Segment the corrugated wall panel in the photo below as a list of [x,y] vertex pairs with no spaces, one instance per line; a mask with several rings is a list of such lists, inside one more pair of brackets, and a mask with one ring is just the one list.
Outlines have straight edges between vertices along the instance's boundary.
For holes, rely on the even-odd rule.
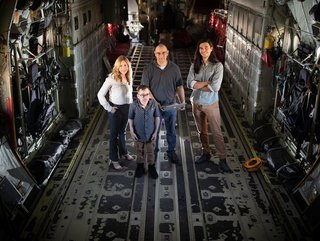
[[104,24],[99,29],[90,35],[85,39],[79,43],[74,47],[74,55],[75,63],[74,67],[76,84],[77,92],[77,108],[79,113],[79,117],[83,117],[86,113],[89,106],[90,107],[96,99],[97,92],[100,87],[102,82],[105,78],[104,73],[103,57],[105,56],[106,52],[105,46],[106,42],[106,36],[104,30]]
[[[242,8],[238,5],[229,8],[234,12],[228,13],[233,16],[232,22],[228,21],[229,25],[227,29],[226,56],[225,63],[225,75],[228,81],[232,86],[231,90],[234,97],[239,104],[243,109],[249,123],[253,124],[257,120],[263,118],[264,114],[272,108],[273,101],[269,100],[273,98],[275,91],[274,87],[270,84],[272,81],[272,69],[266,66],[261,64],[262,48],[262,40],[263,32],[265,22],[262,16],[257,13],[249,13],[247,9]],[[247,37],[243,27],[244,22],[248,22]],[[243,20],[245,19],[244,15],[248,16],[248,20]],[[241,20],[236,24],[236,19]]]
[[248,18],[247,33],[247,38],[249,41],[253,41],[253,31],[254,19],[254,15],[252,13],[248,13]]

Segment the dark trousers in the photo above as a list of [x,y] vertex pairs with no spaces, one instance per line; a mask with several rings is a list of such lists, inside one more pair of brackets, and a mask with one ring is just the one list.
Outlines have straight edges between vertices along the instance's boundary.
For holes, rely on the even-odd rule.
[[127,154],[127,150],[125,140],[126,140],[125,135],[128,119],[129,104],[124,104],[126,105],[114,105],[118,108],[115,113],[108,112],[110,127],[109,153],[109,156],[110,160],[114,161],[118,161],[119,160],[119,156]]

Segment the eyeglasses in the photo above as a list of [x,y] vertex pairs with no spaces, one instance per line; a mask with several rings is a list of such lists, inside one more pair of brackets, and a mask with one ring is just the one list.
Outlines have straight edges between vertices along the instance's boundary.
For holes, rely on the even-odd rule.
[[137,94],[141,97],[144,97],[149,96],[150,93],[145,93],[147,94]]

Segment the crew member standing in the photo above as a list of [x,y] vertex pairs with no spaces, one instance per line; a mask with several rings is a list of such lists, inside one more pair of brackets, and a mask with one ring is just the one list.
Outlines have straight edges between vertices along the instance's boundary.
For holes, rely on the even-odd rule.
[[155,180],[158,176],[155,166],[155,157],[154,152],[157,133],[159,127],[160,121],[160,114],[158,106],[155,100],[150,98],[150,91],[148,87],[144,85],[137,86],[137,99],[130,105],[129,112],[129,117],[128,124],[129,122],[130,132],[131,136],[134,141],[137,157],[136,161],[137,165],[135,172],[135,177],[142,177],[145,172],[144,164],[145,162],[145,158],[147,158],[149,176]]
[[[110,126],[109,153],[109,157],[112,164],[115,169],[120,170],[123,168],[119,163],[119,157],[128,160],[132,160],[134,159],[127,151],[125,140],[125,135],[128,119],[129,107],[133,100],[132,93],[133,92],[132,85],[132,73],[131,64],[127,57],[120,55],[116,60],[112,72],[105,80],[97,95],[99,102],[108,113]],[[106,97],[108,93],[108,100]]]
[[[163,107],[176,103],[176,97],[178,96],[180,103],[185,103],[185,95],[181,73],[179,67],[174,63],[168,59],[169,51],[166,45],[162,43],[158,43],[154,50],[154,53],[156,60],[151,62],[144,68],[142,76],[141,84],[148,86],[151,92],[151,98],[153,98]],[[176,153],[176,132],[175,128],[176,122],[176,108],[161,109],[161,120],[164,119],[166,130],[166,137],[168,145],[167,153],[169,161],[173,163],[178,163],[179,159]],[[156,157],[159,150],[159,135],[160,129],[159,127],[155,151]]]
[[187,87],[193,90],[190,99],[192,106],[192,111],[199,135],[202,146],[202,155],[195,162],[198,164],[210,160],[211,156],[211,152],[209,144],[208,125],[213,133],[213,141],[216,148],[219,159],[219,167],[222,172],[233,173],[226,161],[226,153],[223,135],[221,129],[221,119],[219,107],[219,92],[223,77],[223,67],[222,63],[218,61],[214,54],[213,44],[210,39],[199,40],[194,57],[194,61],[191,65],[187,79]]

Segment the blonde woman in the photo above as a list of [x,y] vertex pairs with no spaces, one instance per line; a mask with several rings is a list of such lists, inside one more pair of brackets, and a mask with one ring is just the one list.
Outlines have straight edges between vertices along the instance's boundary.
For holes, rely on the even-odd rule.
[[[127,160],[133,160],[133,157],[128,153],[125,142],[125,135],[128,119],[129,107],[133,100],[133,90],[132,85],[133,85],[131,64],[128,58],[122,55],[116,59],[116,60],[112,71],[105,80],[97,95],[99,102],[108,113],[110,126],[109,153],[109,158],[113,166],[116,170],[120,170],[123,168],[119,162],[119,158],[124,158]],[[108,99],[106,97],[108,93]]]

